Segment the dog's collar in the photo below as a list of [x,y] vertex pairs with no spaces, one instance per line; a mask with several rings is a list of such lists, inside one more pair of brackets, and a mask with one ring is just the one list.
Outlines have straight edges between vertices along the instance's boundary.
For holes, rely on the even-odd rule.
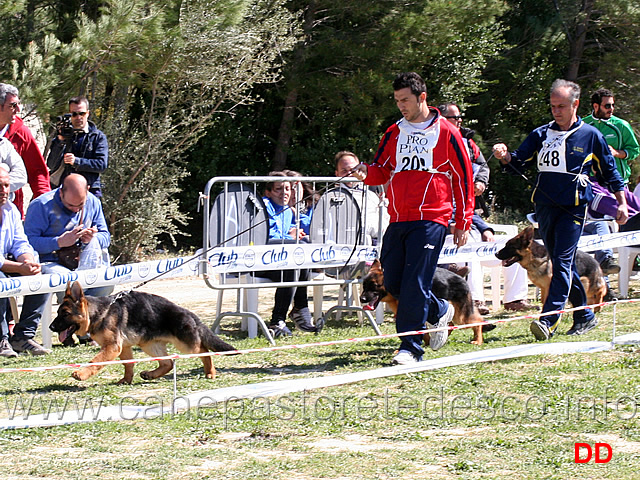
[[111,296],[111,300],[108,306],[107,305],[107,310],[117,301],[127,295],[131,292],[131,290],[127,290],[125,291],[121,291],[119,292],[115,295]]

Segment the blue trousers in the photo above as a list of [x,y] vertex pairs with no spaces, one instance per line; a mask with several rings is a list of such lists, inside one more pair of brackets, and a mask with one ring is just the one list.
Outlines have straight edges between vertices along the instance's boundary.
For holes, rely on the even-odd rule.
[[[384,282],[386,290],[399,300],[398,310],[396,318],[396,329],[398,333],[424,329],[427,324],[436,324],[439,317],[447,313],[448,301],[436,298],[431,291],[433,278],[446,233],[446,226],[430,221],[392,222],[385,232],[381,253],[381,263],[384,270]],[[424,352],[422,347],[423,335],[413,335],[401,337],[400,349],[407,350],[420,357]]]
[[[540,233],[551,259],[553,272],[548,296],[543,306],[542,313],[546,312],[563,309],[568,298],[574,307],[579,307],[587,304],[586,293],[578,275],[575,262],[578,241],[582,233],[586,211],[586,206],[569,207],[546,205],[536,205],[535,209]],[[574,325],[589,321],[595,316],[591,308],[573,312]],[[551,332],[555,332],[560,320],[560,314],[542,316],[540,320],[548,325]]]
[[[7,339],[9,335],[9,328],[8,323],[7,312],[9,301],[8,297],[0,298],[0,339]],[[0,278],[7,278],[7,276],[2,272],[0,272]]]

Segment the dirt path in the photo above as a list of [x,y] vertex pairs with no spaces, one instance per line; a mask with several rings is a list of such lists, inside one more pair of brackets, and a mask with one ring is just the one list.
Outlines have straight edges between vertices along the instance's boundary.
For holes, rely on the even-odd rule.
[[[207,325],[211,325],[215,319],[219,291],[209,288],[202,277],[182,277],[172,279],[156,280],[143,286],[138,290],[162,296],[196,313]],[[274,288],[260,288],[259,293],[258,312],[267,322],[270,318],[273,305]],[[337,294],[338,290],[336,286],[325,286],[323,292],[323,312],[326,312],[329,308],[337,303]],[[226,290],[223,294],[222,312],[236,310],[236,290]],[[116,287],[116,291],[125,290],[135,285],[125,285]],[[313,303],[311,297],[313,289],[309,287],[310,309]],[[53,309],[58,309],[56,304]]]

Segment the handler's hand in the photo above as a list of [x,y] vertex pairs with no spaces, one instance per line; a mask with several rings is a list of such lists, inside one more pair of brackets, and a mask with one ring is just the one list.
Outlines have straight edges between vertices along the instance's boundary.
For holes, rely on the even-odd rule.
[[468,237],[468,231],[463,230],[456,228],[455,229],[453,235],[453,239],[454,243],[457,247],[461,247],[465,245],[467,243]]
[[511,162],[511,155],[507,148],[507,147],[504,143],[500,143],[493,146],[493,154],[501,163],[505,164]]
[[368,168],[366,164],[361,163],[354,167],[352,171],[351,170],[351,175],[358,179],[358,180],[363,181],[366,179],[368,172]]
[[624,225],[627,221],[629,217],[627,205],[625,204],[623,205],[619,205],[617,209],[616,216],[616,222],[620,225]]

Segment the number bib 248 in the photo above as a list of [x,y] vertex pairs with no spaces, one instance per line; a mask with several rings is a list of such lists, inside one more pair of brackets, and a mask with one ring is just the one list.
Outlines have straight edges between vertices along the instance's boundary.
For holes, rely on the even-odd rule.
[[560,131],[549,129],[547,131],[547,138],[543,141],[543,145],[541,149],[538,153],[538,158],[537,165],[539,171],[546,172],[567,173],[566,156],[566,142],[569,136],[580,127],[567,131]]

